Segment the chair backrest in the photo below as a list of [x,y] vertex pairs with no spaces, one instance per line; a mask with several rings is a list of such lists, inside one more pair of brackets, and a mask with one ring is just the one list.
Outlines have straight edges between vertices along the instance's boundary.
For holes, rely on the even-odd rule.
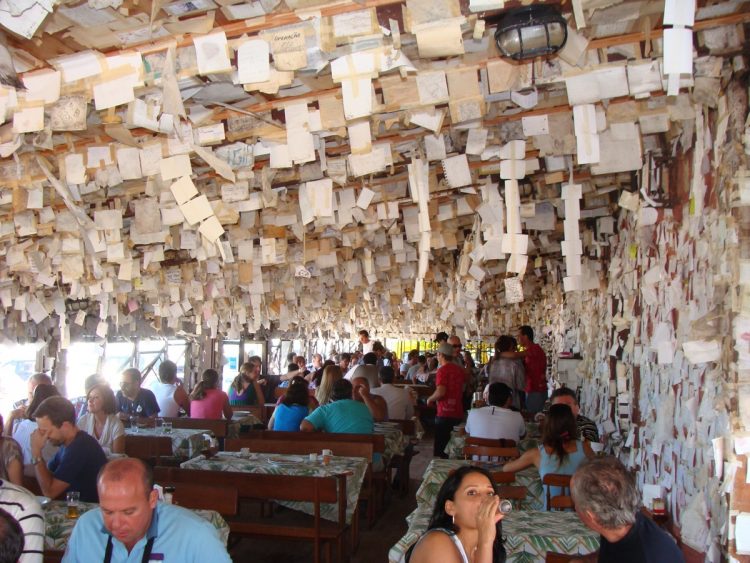
[[165,418],[164,420],[168,422],[172,422],[173,428],[186,429],[197,429],[208,430],[212,432],[214,436],[218,439],[226,437],[228,430],[228,421],[221,419],[213,419],[180,417],[178,418]]
[[173,503],[191,509],[198,509],[213,510],[223,515],[232,516],[237,514],[239,496],[236,487],[225,485],[210,485],[194,483],[164,480],[158,483],[163,486],[171,486],[175,488],[173,495]]
[[414,436],[416,430],[415,425],[415,421],[412,419],[389,419],[390,422],[395,422],[399,424],[404,435],[405,436]]
[[491,474],[496,484],[509,484],[515,482],[515,477],[516,479],[515,473],[511,472],[497,471],[490,471]]
[[[245,438],[235,439],[227,439],[225,443],[225,451],[239,451],[243,448],[249,448],[250,452],[289,454],[302,454],[319,453],[324,449],[330,449],[335,456],[362,457],[371,462],[375,452],[373,442],[348,442],[328,441],[328,433],[324,436],[308,434],[307,440],[293,440],[281,439],[277,440],[267,439],[249,439]],[[282,431],[277,434],[284,434]]]
[[243,438],[267,440],[308,441],[312,440],[317,441],[346,442],[366,442],[374,444],[374,451],[378,453],[383,453],[385,448],[385,436],[381,434],[326,433],[314,433],[298,431],[296,432],[285,432],[266,430],[253,430],[243,434]]
[[157,460],[162,456],[172,456],[173,452],[172,439],[167,436],[145,436],[131,435],[125,434],[125,454],[129,457],[133,457],[147,461]]
[[552,552],[546,552],[545,563],[567,563],[574,560],[577,560],[582,556],[578,555],[574,555],[564,554]]
[[475,437],[467,436],[465,440],[465,445],[488,446],[493,447],[497,447],[512,448],[517,446],[516,440],[504,439],[490,439]]
[[465,445],[463,451],[464,459],[468,459],[472,456],[486,456],[492,458],[497,458],[514,459],[520,457],[520,453],[519,449],[514,447],[509,448],[494,446]]
[[519,502],[526,499],[528,491],[526,486],[517,486],[501,485],[497,487],[499,497],[502,499],[506,499],[512,501],[517,510]]
[[[570,492],[570,487],[571,475],[549,473],[544,476],[541,483],[545,486],[546,492],[547,506],[547,510],[558,509],[572,509],[574,506]],[[551,496],[551,487],[558,487],[562,489],[562,495]]]

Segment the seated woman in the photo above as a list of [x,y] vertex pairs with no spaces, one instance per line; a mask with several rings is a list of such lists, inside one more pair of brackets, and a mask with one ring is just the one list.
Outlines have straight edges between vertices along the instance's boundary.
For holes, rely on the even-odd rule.
[[316,390],[315,397],[320,405],[325,405],[332,401],[331,397],[335,382],[343,378],[343,373],[340,367],[335,365],[331,365],[324,368],[320,384]]
[[308,389],[308,383],[302,376],[295,376],[291,381],[286,393],[281,401],[276,407],[272,416],[268,424],[268,429],[278,431],[299,431],[300,423],[310,413],[310,399]]
[[[55,386],[50,384],[40,384],[35,389],[31,400],[26,410],[26,419],[20,420],[13,430],[12,436],[20,446],[23,454],[24,472],[29,475],[34,476],[35,474],[34,469],[31,463],[32,458],[31,443],[31,435],[37,428],[37,424],[35,418],[35,412],[41,403],[46,399],[53,396],[59,396],[59,392]],[[53,458],[59,447],[53,446],[48,440],[42,451],[42,457],[47,461]]]
[[229,400],[231,406],[255,405],[262,406],[264,399],[264,395],[259,380],[261,368],[261,364],[260,359],[253,361],[254,357],[240,366],[239,373],[232,382],[229,392]]
[[[23,487],[23,456],[20,445],[11,437],[4,436],[0,438],[0,479],[7,481]],[[0,427],[2,427],[2,417],[0,414]]]
[[217,371],[213,369],[206,369],[201,376],[201,380],[193,390],[190,396],[190,418],[220,419],[224,416],[227,420],[231,420],[233,413],[227,394],[218,388],[219,376]]
[[78,428],[97,439],[106,454],[113,453],[119,454],[125,452],[125,433],[123,423],[117,415],[117,406],[114,393],[108,385],[104,384],[93,385],[87,395],[87,402],[88,412],[79,418],[77,424]]
[[[551,407],[545,420],[542,432],[542,444],[536,449],[528,450],[517,459],[505,464],[502,471],[516,472],[532,465],[538,468],[541,480],[548,474],[559,474],[572,475],[584,459],[594,455],[588,441],[580,441],[576,439],[577,433],[576,422],[569,405],[559,404]],[[559,487],[550,487],[550,497],[563,494]],[[545,510],[547,509],[545,494]]]
[[499,499],[494,481],[486,469],[472,466],[462,466],[450,475],[444,482],[439,491],[427,531],[409,551],[406,556],[407,563],[430,563],[436,561],[443,563],[503,563],[506,558],[502,537],[502,520],[503,514],[499,512]]

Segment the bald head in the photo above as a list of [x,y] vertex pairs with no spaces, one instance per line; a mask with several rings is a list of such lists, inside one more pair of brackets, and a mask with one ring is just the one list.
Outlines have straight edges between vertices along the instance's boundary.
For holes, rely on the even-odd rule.
[[149,495],[153,488],[153,473],[150,467],[141,460],[136,458],[120,458],[111,461],[104,465],[98,474],[97,485],[100,497],[107,485],[112,484],[125,482],[130,483],[140,482],[144,488],[143,492],[145,496]]

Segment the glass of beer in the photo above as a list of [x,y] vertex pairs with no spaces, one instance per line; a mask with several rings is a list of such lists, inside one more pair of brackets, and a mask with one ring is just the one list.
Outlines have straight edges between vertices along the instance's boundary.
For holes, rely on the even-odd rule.
[[77,519],[79,516],[79,509],[80,491],[68,491],[66,495],[67,509],[67,518],[72,519]]

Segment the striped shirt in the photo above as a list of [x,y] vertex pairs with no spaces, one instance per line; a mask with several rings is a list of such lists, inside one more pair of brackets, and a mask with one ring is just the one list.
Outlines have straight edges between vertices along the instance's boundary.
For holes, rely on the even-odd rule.
[[0,480],[0,507],[13,516],[19,523],[24,535],[24,549],[18,563],[42,563],[43,557],[45,530],[45,523],[42,509],[37,499],[30,491],[6,481]]

